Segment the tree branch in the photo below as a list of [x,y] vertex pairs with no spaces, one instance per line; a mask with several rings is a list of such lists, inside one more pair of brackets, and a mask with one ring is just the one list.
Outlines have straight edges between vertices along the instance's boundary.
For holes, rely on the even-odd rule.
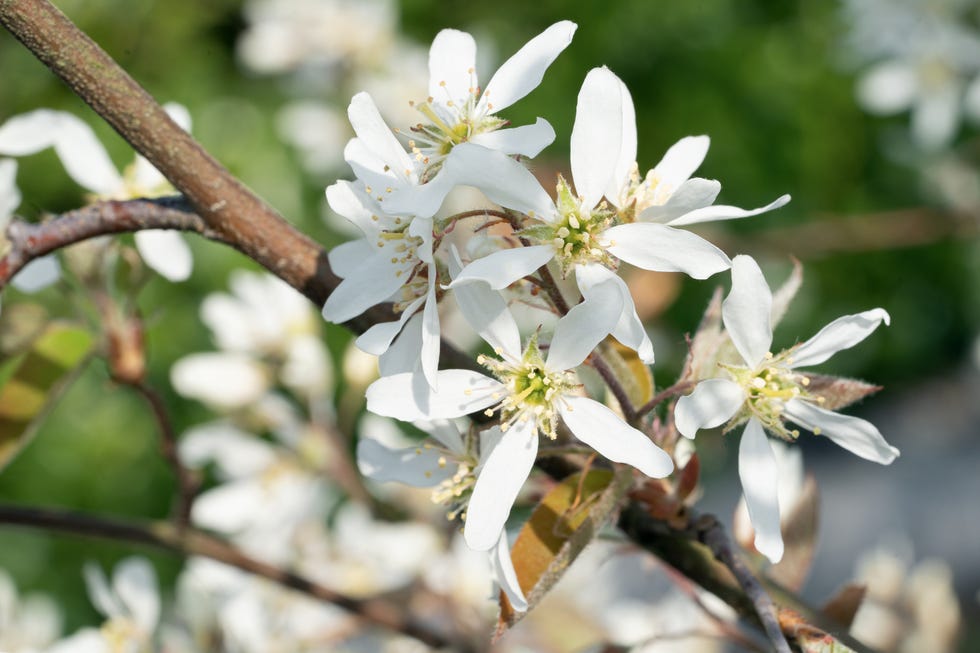
[[397,604],[381,599],[360,600],[341,594],[298,575],[247,556],[222,540],[193,529],[182,530],[167,522],[155,522],[140,524],[115,520],[59,509],[24,507],[0,504],[0,523],[61,532],[90,537],[130,542],[168,550],[186,556],[203,556],[270,580],[286,587],[341,607],[368,622],[411,637],[431,647],[465,651],[469,650],[465,642],[453,641],[429,627],[414,620]]
[[185,196],[206,225],[233,246],[321,304],[340,281],[331,271],[323,249],[296,229],[234,177],[168,116],[162,107],[105,52],[47,0],[0,0],[0,22],[153,165]]
[[229,242],[224,236],[211,228],[194,211],[188,202],[181,196],[153,199],[101,202],[68,212],[40,224],[14,220],[8,225],[6,235],[11,248],[0,261],[0,290],[24,267],[33,260],[67,246],[98,236],[131,232],[149,229],[170,229],[197,233],[207,238],[225,243]]
[[160,433],[160,451],[170,468],[175,478],[177,501],[174,518],[177,527],[181,532],[190,526],[192,505],[199,488],[199,481],[193,472],[183,465],[179,457],[177,435],[163,399],[158,392],[144,381],[126,383],[137,392],[148,404],[157,423]]
[[791,653],[789,645],[780,627],[772,599],[735,551],[733,543],[720,523],[712,517],[701,519],[704,521],[702,535],[704,543],[710,548],[715,557],[730,569],[738,581],[745,594],[751,601],[768,638],[778,653]]

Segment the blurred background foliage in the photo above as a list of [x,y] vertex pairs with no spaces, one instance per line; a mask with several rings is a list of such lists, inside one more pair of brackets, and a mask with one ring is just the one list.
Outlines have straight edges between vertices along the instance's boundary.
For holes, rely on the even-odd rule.
[[[753,207],[790,192],[793,202],[777,212],[704,230],[729,252],[757,255],[774,280],[786,277],[792,255],[805,262],[805,288],[776,336],[777,346],[803,339],[837,316],[881,305],[891,312],[894,324],[835,362],[834,371],[880,382],[888,393],[913,392],[928,380],[962,374],[972,342],[980,329],[980,252],[975,238],[979,217],[958,215],[924,185],[919,162],[900,162],[884,154],[909,117],[874,118],[861,111],[854,99],[855,70],[842,50],[847,30],[835,3],[762,0],[700,0],[695,2],[507,0],[487,4],[447,0],[404,0],[400,7],[403,34],[425,46],[443,26],[467,29],[498,63],[553,21],[566,17],[580,24],[572,46],[558,58],[538,90],[506,113],[518,125],[546,116],[559,136],[533,166],[540,171],[565,164],[578,87],[589,68],[605,64],[627,83],[637,108],[640,169],[652,167],[671,144],[686,134],[710,134],[713,144],[699,175],[722,181],[721,203]],[[327,82],[246,72],[236,59],[235,45],[246,24],[239,1],[63,0],[58,5],[158,99],[183,103],[191,110],[194,135],[225,165],[303,230],[330,247],[344,238],[325,227],[323,189],[336,175],[306,173],[295,150],[281,141],[275,113],[294,97],[332,100],[342,109],[353,89],[332,92]],[[158,455],[155,428],[139,398],[113,384],[97,361],[69,391],[28,449],[0,477],[0,497],[5,501],[56,505],[133,517],[163,517],[168,513],[172,479]],[[151,382],[165,391],[179,430],[208,419],[208,410],[169,391],[168,368],[182,354],[214,348],[197,312],[203,295],[223,288],[232,268],[255,266],[232,250],[190,237],[196,263],[191,280],[176,285],[155,278],[138,298],[148,325]],[[107,564],[128,552],[130,547],[0,528],[0,565],[12,572],[20,587],[51,591],[67,611],[66,633],[96,618],[84,594],[80,568],[90,558]],[[9,35],[0,32],[0,120],[43,106],[69,111],[90,122],[120,168],[132,159],[131,149]],[[683,333],[693,331],[713,288],[725,280],[681,281],[681,295],[655,321],[659,384],[667,384],[683,358]],[[31,218],[76,207],[84,200],[51,151],[21,160],[18,181],[25,199],[18,213]],[[955,146],[977,159],[980,131],[965,128]],[[66,313],[64,296],[50,290],[35,297],[53,314]],[[341,328],[323,325],[333,353],[339,355],[350,338]],[[154,555],[165,588],[179,567],[178,559]],[[957,578],[964,593],[980,578],[975,562]],[[718,443],[708,469],[724,468],[725,452]],[[886,211],[911,211],[894,228]],[[3,305],[16,300],[16,291],[7,289]],[[875,479],[884,480],[888,470],[873,469]],[[873,227],[854,231],[855,220]]]

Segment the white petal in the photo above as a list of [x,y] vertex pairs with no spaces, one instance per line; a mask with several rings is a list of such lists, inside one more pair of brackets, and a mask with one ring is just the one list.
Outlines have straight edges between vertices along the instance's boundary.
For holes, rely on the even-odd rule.
[[336,246],[328,252],[328,260],[332,272],[340,278],[348,278],[363,261],[376,253],[376,249],[366,237],[355,240],[346,242]]
[[122,180],[104,148],[88,125],[72,114],[45,109],[41,109],[11,118],[0,127],[0,154],[15,156],[29,155],[53,146],[70,177],[89,191],[100,194],[112,194],[122,186]]
[[665,272],[683,272],[696,279],[704,279],[731,267],[731,261],[721,250],[694,233],[660,224],[647,222],[618,225],[604,231],[601,236],[609,244],[605,247],[610,253],[631,264],[644,269]]
[[555,210],[551,198],[531,172],[520,163],[502,153],[471,143],[462,143],[454,148],[443,164],[444,172],[439,175],[446,174],[458,184],[473,186],[479,189],[492,201],[502,206],[525,213],[546,221],[550,219]]
[[652,344],[644,326],[637,313],[630,290],[622,278],[604,266],[596,264],[576,266],[575,271],[577,284],[585,299],[593,298],[599,286],[609,283],[613,284],[618,291],[622,301],[622,307],[619,319],[612,332],[613,337],[626,346],[636,351],[640,360],[647,364],[653,364],[655,356]]
[[392,341],[397,337],[409,320],[414,316],[425,301],[427,297],[420,297],[403,310],[399,320],[390,322],[374,324],[355,340],[355,345],[364,352],[377,356],[384,354],[391,345]]
[[146,632],[152,632],[156,627],[160,612],[160,603],[156,575],[152,566],[146,559],[138,557],[129,557],[117,564],[113,576],[113,589],[136,623]]
[[538,447],[537,427],[533,419],[525,422],[516,422],[506,433],[485,462],[477,480],[467,508],[464,537],[469,548],[479,550],[491,550],[497,543],[512,506],[535,461]]
[[383,250],[377,252],[370,258],[365,260],[343,280],[327,299],[322,311],[323,318],[332,323],[342,323],[364,312],[367,308],[386,300],[403,285],[404,275],[397,277],[396,272],[400,269],[390,263],[390,252]]
[[613,174],[605,191],[606,196],[618,209],[618,201],[628,181],[629,176],[636,165],[637,149],[637,136],[635,110],[631,95],[625,84],[619,81],[622,113],[621,123],[622,129],[619,157],[614,167]]
[[732,268],[732,287],[723,304],[722,311],[724,324],[733,343],[749,367],[756,367],[768,352],[772,343],[771,309],[772,303],[771,292],[757,263],[750,256],[740,255],[734,258]]
[[452,452],[461,454],[465,454],[465,447],[461,433],[459,428],[453,420],[441,419],[435,420],[417,420],[413,424],[427,433],[441,444]]
[[[503,297],[484,283],[467,283],[454,288],[454,297],[464,318],[495,351],[499,351],[514,360],[520,359],[521,353],[521,344],[518,326]],[[459,265],[458,254],[453,248],[454,264]],[[452,273],[458,274],[458,270],[451,269]]]
[[376,199],[380,202],[387,213],[412,216],[416,218],[430,218],[440,209],[446,197],[457,183],[444,164],[443,168],[435,178],[422,185],[414,184],[405,184],[398,188],[393,189],[392,194],[386,197],[379,195]]
[[828,324],[815,335],[795,349],[792,355],[792,364],[793,368],[816,365],[825,361],[838,352],[856,345],[869,336],[881,323],[890,324],[890,316],[884,309],[876,308],[861,313],[841,317]]
[[541,151],[555,140],[555,133],[553,128],[547,120],[539,117],[533,125],[526,125],[513,128],[506,128],[480,134],[470,139],[469,142],[508,155],[520,155],[531,158],[536,157]]
[[678,399],[674,414],[675,425],[681,434],[689,438],[694,438],[699,429],[719,426],[734,416],[746,399],[744,391],[738,384],[726,379],[708,379],[698,383],[693,392]]
[[484,409],[498,402],[504,390],[503,384],[479,373],[466,370],[444,370],[437,373],[439,392],[432,391],[430,387],[413,381],[413,373],[402,373],[380,378],[369,386],[366,392],[368,410],[377,414],[407,421],[425,419],[458,417]]
[[577,26],[569,21],[562,21],[552,25],[543,32],[531,40],[500,67],[488,83],[477,108],[485,108],[492,113],[502,110],[524,97],[540,84],[546,70],[557,57],[570,43]]
[[605,67],[592,69],[587,75],[578,95],[575,119],[572,131],[570,147],[571,170],[576,192],[582,200],[583,207],[590,208],[596,206],[616,173],[623,142],[623,109],[622,82]]
[[94,606],[104,617],[108,618],[124,616],[124,609],[119,600],[109,588],[109,584],[102,569],[96,563],[85,563],[83,570],[83,576],[89,598]]
[[475,72],[476,52],[476,45],[472,36],[468,33],[452,29],[443,29],[437,34],[430,47],[428,63],[429,73],[429,95],[436,102],[444,104],[448,101],[459,103],[464,102],[478,84]]
[[784,194],[772,202],[762,207],[748,210],[726,205],[714,205],[694,210],[670,221],[670,225],[677,226],[714,221],[727,220],[749,217],[780,208],[789,202],[791,198],[789,194]]
[[[422,333],[422,316],[417,313],[402,327],[400,334],[388,348],[386,352],[378,358],[378,369],[381,376],[390,376],[401,373],[413,373],[420,372],[418,353],[421,345]],[[420,373],[423,382],[427,383]]]
[[165,230],[147,230],[135,233],[134,238],[137,249],[146,264],[165,278],[171,281],[182,281],[188,278],[192,270],[193,260],[190,248],[178,232]]
[[670,474],[674,467],[671,457],[651,441],[649,437],[627,424],[609,408],[589,398],[564,395],[558,405],[560,414],[565,424],[577,438],[611,461],[632,465],[648,476],[655,478],[663,478]]
[[554,257],[555,250],[550,244],[501,250],[469,263],[446,288],[453,288],[468,283],[479,281],[486,282],[493,290],[501,290],[524,277],[531,274],[544,265]]
[[65,639],[60,640],[47,649],[45,653],[111,653],[111,649],[109,643],[100,630],[93,628],[86,628],[77,632]]
[[928,149],[938,149],[949,143],[955,134],[960,122],[960,112],[961,92],[958,84],[952,83],[938,89],[934,89],[921,97],[912,112],[912,132],[918,144]]
[[664,156],[654,169],[654,177],[668,189],[676,189],[689,179],[703,161],[710,145],[709,136],[684,137],[668,149]]
[[177,361],[171,368],[170,379],[175,390],[181,395],[199,400],[219,407],[232,409],[254,403],[267,389],[267,381],[261,365],[248,356],[230,353],[201,353],[186,356]]
[[52,254],[33,260],[21,269],[12,281],[12,285],[19,290],[26,293],[34,293],[56,282],[60,277],[61,271],[60,264],[56,256]]
[[888,444],[874,425],[862,419],[830,411],[801,400],[795,399],[786,403],[785,413],[788,418],[811,431],[818,429],[839,446],[864,459],[883,464],[890,464],[900,453],[898,449]]
[[858,101],[868,112],[880,115],[889,115],[903,111],[911,105],[918,93],[918,83],[916,73],[913,67],[903,61],[891,60],[877,65],[866,72],[859,81],[856,89]]
[[5,229],[8,219],[20,204],[22,197],[16,185],[17,162],[12,159],[0,159],[0,234]]
[[362,140],[366,147],[389,166],[393,174],[403,178],[405,170],[410,170],[414,169],[412,161],[405,149],[399,142],[381,116],[371,96],[365,92],[360,92],[353,97],[348,108],[348,115],[352,126],[358,138]]
[[225,422],[213,422],[196,427],[186,432],[180,439],[179,448],[180,460],[186,465],[193,468],[201,468],[210,462],[214,462],[223,478],[239,478],[259,474],[275,462],[276,456],[270,444]]
[[431,487],[450,477],[457,470],[455,465],[439,464],[445,455],[441,450],[420,444],[416,447],[400,449],[390,449],[372,438],[364,437],[357,442],[357,462],[360,473],[378,482],[395,482],[418,487]]
[[373,213],[362,201],[364,194],[363,189],[358,193],[355,183],[345,180],[341,180],[327,187],[325,194],[331,210],[345,218],[355,225],[369,238],[375,235],[378,231],[377,222],[372,219]]
[[257,509],[268,503],[259,481],[254,479],[247,479],[223,484],[206,491],[195,500],[192,509],[192,520],[196,525],[226,534],[233,534],[243,530],[262,516],[257,514]]
[[778,497],[778,473],[776,460],[762,426],[755,418],[749,420],[743,433],[739,448],[739,474],[746,503],[752,524],[756,532],[755,548],[775,564],[783,557],[783,546],[780,527]]
[[436,275],[436,267],[433,262],[429,267],[429,286],[422,318],[422,330],[421,345],[419,353],[421,369],[433,390],[438,390],[437,381],[437,372],[440,355],[441,342],[440,333],[440,321],[435,291]]
[[495,578],[507,597],[513,609],[519,612],[526,612],[529,608],[526,598],[521,590],[510,553],[506,531],[502,530],[497,544],[491,553],[492,562]]
[[672,193],[665,204],[650,206],[641,213],[637,220],[643,221],[674,224],[672,221],[691,212],[711,205],[715,200],[721,189],[719,181],[699,178],[693,178],[686,181]]
[[605,281],[590,288],[589,296],[571,310],[557,322],[548,352],[545,366],[548,371],[568,370],[580,365],[599,343],[614,330],[623,311],[623,300],[618,287],[613,281]]

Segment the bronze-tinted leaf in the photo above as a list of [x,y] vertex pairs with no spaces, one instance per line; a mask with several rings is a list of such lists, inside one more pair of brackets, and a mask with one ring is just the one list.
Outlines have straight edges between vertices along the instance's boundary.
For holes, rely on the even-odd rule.
[[46,413],[55,403],[63,390],[72,379],[92,350],[94,339],[91,333],[84,328],[63,323],[51,323],[22,353],[5,359],[0,364],[0,470],[8,464],[30,440]]
[[829,410],[838,410],[845,407],[881,390],[881,386],[870,384],[859,380],[818,374],[805,374],[810,380],[807,390],[816,396],[823,397],[825,401],[821,406]]
[[[602,526],[610,520],[632,482],[633,476],[632,468],[623,466],[614,471],[594,469],[585,473],[577,473],[565,479],[546,494],[522,528],[511,550],[511,555],[520,585],[532,609],[561,578],[570,565],[597,533]],[[522,618],[525,613],[516,613],[501,591],[497,638]]]
[[824,614],[845,628],[850,629],[859,608],[867,592],[867,586],[850,582],[840,589],[821,609]]

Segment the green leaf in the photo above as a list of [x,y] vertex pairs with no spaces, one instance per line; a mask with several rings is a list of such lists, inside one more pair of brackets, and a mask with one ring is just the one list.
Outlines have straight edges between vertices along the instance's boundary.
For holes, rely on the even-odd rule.
[[94,339],[91,333],[84,328],[64,323],[51,323],[19,354],[5,358],[0,364],[0,471],[23,449],[33,436],[45,415],[80,369],[93,349]]
[[[621,500],[632,484],[633,476],[632,468],[623,466],[614,471],[593,469],[584,474],[578,473],[565,479],[548,492],[521,530],[511,550],[511,555],[520,585],[532,609],[560,579],[571,564],[615,513]],[[517,613],[511,607],[505,595],[500,593],[500,611],[496,636],[500,636],[510,627],[517,623],[527,613]]]

